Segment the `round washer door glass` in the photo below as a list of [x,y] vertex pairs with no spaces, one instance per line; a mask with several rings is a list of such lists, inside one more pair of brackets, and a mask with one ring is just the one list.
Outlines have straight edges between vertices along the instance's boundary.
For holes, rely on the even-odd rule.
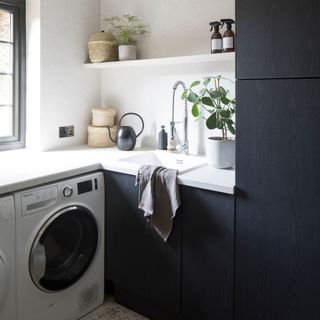
[[98,243],[98,228],[96,220],[92,213],[84,207],[78,206],[72,206],[64,209],[53,215],[42,227],[36,237],[31,250],[29,260],[29,268],[31,277],[36,286],[45,291],[60,291],[74,284],[85,272],[94,258]]

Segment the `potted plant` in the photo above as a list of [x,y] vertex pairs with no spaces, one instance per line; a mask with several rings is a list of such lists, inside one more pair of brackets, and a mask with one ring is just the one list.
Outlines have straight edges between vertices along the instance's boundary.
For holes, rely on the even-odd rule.
[[144,34],[149,33],[147,29],[149,26],[141,23],[141,20],[136,16],[125,14],[121,16],[115,16],[108,18],[104,19],[105,23],[110,27],[110,30],[117,40],[119,45],[119,60],[133,60],[137,58],[137,54],[136,43],[139,37],[143,36]]
[[235,126],[234,117],[236,110],[236,102],[234,98],[228,98],[228,91],[221,85],[221,81],[229,81],[233,83],[230,79],[224,78],[221,76],[214,76],[212,77],[205,77],[200,89],[197,87],[202,83],[199,81],[195,81],[182,93],[182,99],[187,99],[192,105],[191,113],[195,118],[204,118],[207,128],[211,130],[216,129],[221,129],[221,136],[216,136],[208,137],[206,145],[206,153],[209,164],[217,168],[226,168],[233,167],[235,163],[235,139],[228,136],[228,133],[235,134]]

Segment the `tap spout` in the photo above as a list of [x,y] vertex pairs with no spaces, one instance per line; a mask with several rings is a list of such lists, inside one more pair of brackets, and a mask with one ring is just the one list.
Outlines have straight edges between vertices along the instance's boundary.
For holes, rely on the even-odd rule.
[[[188,154],[189,152],[188,139],[188,116],[187,99],[185,99],[184,104],[184,122],[183,120],[184,128],[184,136],[183,143],[181,146],[182,151],[184,154]],[[171,139],[174,139],[175,131],[175,122],[174,118],[175,102],[175,93],[178,87],[182,85],[183,90],[186,90],[186,86],[184,82],[180,80],[174,83],[173,88],[172,109],[172,116],[170,126],[171,124]]]

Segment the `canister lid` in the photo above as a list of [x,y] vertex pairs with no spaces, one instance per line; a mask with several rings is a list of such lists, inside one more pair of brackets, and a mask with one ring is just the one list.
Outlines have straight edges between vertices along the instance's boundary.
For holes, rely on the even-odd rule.
[[107,108],[93,108],[92,111],[92,113],[97,114],[112,116],[115,116],[117,111],[115,110],[117,109]]

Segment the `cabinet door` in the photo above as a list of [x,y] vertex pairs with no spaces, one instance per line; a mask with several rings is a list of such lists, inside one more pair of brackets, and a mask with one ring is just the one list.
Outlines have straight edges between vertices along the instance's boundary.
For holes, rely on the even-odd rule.
[[105,171],[106,188],[106,278],[118,285],[145,298],[145,302],[149,301],[169,312],[176,313],[180,312],[180,285],[181,235],[180,214],[175,217],[173,230],[167,242],[164,242],[145,220],[143,211],[138,208],[138,187],[135,186],[135,177],[129,175]]
[[320,0],[314,0],[303,1],[298,0],[236,0],[236,19],[237,23],[236,36],[237,64],[237,79],[288,78],[315,77],[320,77],[320,63],[319,54],[320,50],[319,29]]
[[198,319],[205,320],[231,320],[233,316],[233,282],[234,244],[234,200],[233,196],[221,194],[204,190],[181,186],[182,212],[182,318],[185,320],[194,320]]
[[237,81],[237,162],[236,181],[238,195],[236,201],[235,282],[235,320],[281,320],[288,319],[313,320],[320,319],[320,190],[319,186],[320,176],[320,145],[319,140],[320,106],[320,80],[281,80]]

